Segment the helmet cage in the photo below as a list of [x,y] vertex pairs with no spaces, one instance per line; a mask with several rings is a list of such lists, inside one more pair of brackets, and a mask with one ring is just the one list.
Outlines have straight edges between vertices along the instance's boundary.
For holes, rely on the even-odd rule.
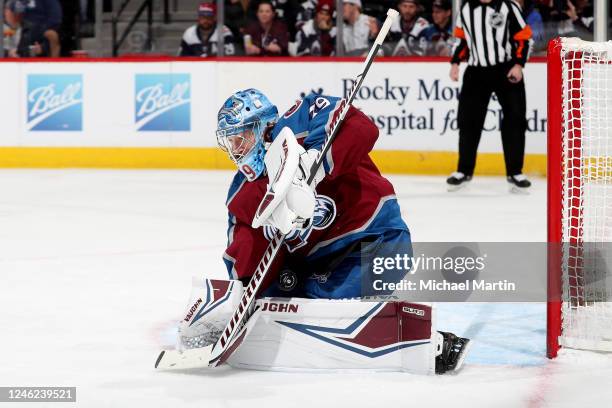
[[253,181],[265,171],[264,157],[266,152],[264,138],[267,127],[277,122],[278,118],[278,112],[276,106],[269,101],[266,96],[256,89],[252,88],[236,92],[225,101],[217,115],[217,128],[216,135],[218,144],[228,155],[248,181]]
[[[260,133],[260,121],[258,120],[253,122],[216,131],[217,142],[220,148],[227,153],[231,160],[238,165],[242,164],[245,158],[249,156],[257,147],[261,138]],[[252,143],[252,146],[245,151],[244,145],[248,143]],[[247,134],[252,134],[252,140],[248,140]]]

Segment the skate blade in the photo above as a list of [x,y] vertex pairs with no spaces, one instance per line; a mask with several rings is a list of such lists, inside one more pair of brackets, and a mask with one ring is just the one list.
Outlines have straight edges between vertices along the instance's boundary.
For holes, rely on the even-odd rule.
[[520,195],[528,195],[530,194],[529,187],[525,188],[518,187],[515,185],[511,184],[509,187],[509,192],[513,194]]
[[447,183],[447,191],[450,192],[455,192],[466,189],[468,185],[471,182],[467,181],[457,185],[448,185]]
[[464,361],[468,354],[470,349],[471,349],[473,341],[468,339],[464,346],[460,355],[458,359],[457,363],[455,367],[452,371],[452,373],[458,373],[461,368],[462,368]]

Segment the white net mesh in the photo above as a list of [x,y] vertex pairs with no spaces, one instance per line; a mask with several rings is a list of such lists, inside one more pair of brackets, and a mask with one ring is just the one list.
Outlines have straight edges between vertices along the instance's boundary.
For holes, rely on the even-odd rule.
[[563,211],[562,215],[563,242],[568,243],[563,250],[563,280],[562,333],[560,344],[567,347],[612,351],[612,282],[609,271],[612,267],[612,43],[592,43],[574,39],[564,39],[561,54],[563,72],[563,138],[562,157],[563,173],[562,179]]

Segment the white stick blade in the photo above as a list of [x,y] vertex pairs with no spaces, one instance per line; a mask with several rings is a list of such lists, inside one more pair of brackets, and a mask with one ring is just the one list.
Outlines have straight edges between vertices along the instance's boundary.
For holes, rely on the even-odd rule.
[[161,352],[155,364],[155,368],[161,370],[199,368],[208,367],[212,349],[212,344],[207,347],[190,349],[182,351],[174,350],[165,350]]

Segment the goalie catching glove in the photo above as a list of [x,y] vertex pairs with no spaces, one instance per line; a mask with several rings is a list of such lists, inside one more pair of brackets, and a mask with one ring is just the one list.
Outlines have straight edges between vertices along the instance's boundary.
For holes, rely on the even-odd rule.
[[267,191],[256,213],[252,226],[257,228],[263,225],[268,225],[277,229],[283,234],[288,234],[294,229],[307,227],[311,220],[315,209],[316,201],[315,186],[323,179],[325,174],[321,165],[318,170],[311,186],[307,182],[312,167],[319,153],[316,149],[306,151],[297,142],[291,129],[284,127],[267,150],[264,160],[270,182],[267,187]]

